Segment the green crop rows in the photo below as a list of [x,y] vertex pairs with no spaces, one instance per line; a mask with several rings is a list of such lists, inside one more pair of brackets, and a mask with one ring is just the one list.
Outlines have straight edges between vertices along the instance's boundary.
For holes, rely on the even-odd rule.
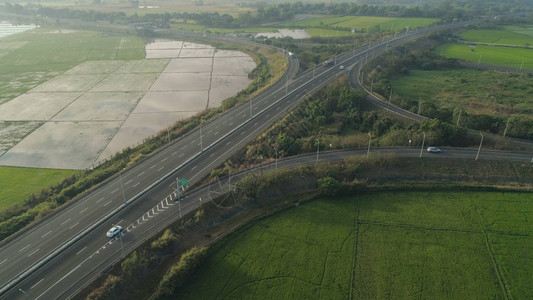
[[533,198],[531,194],[509,193],[437,193],[409,192],[372,194],[351,198],[318,200],[259,221],[233,234],[213,247],[210,255],[177,296],[188,299],[312,299],[437,298],[470,299],[504,298],[506,293],[515,298],[533,298],[533,287],[529,284],[530,272],[533,267],[533,255],[530,250],[533,245],[532,228],[528,221],[533,215]]

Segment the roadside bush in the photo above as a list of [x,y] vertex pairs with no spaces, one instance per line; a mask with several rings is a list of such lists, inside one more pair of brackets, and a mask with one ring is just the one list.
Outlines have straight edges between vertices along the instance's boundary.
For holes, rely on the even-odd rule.
[[108,299],[110,299],[115,298],[113,294],[113,291],[115,291],[116,286],[122,282],[121,278],[117,276],[111,275],[109,275],[106,280],[104,284],[100,287],[96,289],[87,296],[87,300]]
[[205,256],[206,252],[206,248],[196,249],[198,248],[192,248],[181,256],[179,262],[171,267],[164,276],[159,285],[154,298],[159,299],[169,296],[173,295],[176,290],[182,285],[189,276],[201,262]]
[[172,230],[168,229],[167,229],[159,238],[151,243],[151,247],[154,249],[158,250],[163,249],[173,244],[178,241],[179,237]]
[[319,178],[318,181],[318,187],[319,191],[325,195],[330,196],[334,196],[338,194],[341,188],[341,183],[335,179],[333,178],[328,176],[328,177]]

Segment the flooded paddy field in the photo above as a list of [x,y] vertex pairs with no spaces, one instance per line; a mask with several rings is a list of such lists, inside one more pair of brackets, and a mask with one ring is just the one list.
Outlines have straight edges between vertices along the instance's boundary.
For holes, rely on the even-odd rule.
[[222,101],[248,86],[251,81],[247,76],[255,67],[253,60],[246,54],[236,51],[218,50],[211,46],[178,41],[157,41],[146,46],[146,60],[99,60],[83,62],[21,95],[0,103],[0,165],[68,169],[84,169],[95,165],[128,146],[135,146],[176,122],[192,116],[208,108],[221,106]]

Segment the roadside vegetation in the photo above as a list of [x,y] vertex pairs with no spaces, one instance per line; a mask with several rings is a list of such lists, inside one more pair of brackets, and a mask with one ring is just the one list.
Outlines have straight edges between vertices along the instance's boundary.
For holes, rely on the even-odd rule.
[[533,90],[531,75],[527,74],[474,70],[464,68],[454,59],[450,59],[440,56],[437,51],[429,50],[451,37],[450,33],[437,33],[429,37],[388,52],[373,61],[363,68],[362,81],[366,88],[399,106],[410,111],[460,127],[520,138],[529,139],[533,138],[533,120],[531,119],[530,108],[532,104],[530,94]]
[[[373,154],[369,156],[355,156],[338,163],[320,162],[314,165],[248,175],[236,185],[238,203],[221,207],[222,200],[215,199],[158,234],[131,253],[78,294],[76,299],[124,299],[152,297],[156,299],[194,298],[211,298],[216,295],[232,298],[255,294],[255,298],[289,297],[293,295],[314,295],[376,297],[392,292],[399,295],[406,295],[425,286],[421,294],[467,296],[485,293],[490,296],[503,295],[495,271],[505,269],[502,280],[513,295],[530,295],[533,291],[521,278],[527,278],[518,264],[530,264],[524,251],[510,251],[530,244],[525,240],[519,241],[514,237],[527,231],[526,216],[529,212],[533,174],[528,163],[485,161],[481,163],[472,159],[445,160],[437,159],[399,158],[385,154]],[[450,289],[442,290],[433,282],[447,282]],[[496,257],[496,266],[491,263],[491,256]],[[393,280],[402,284],[387,286]],[[465,290],[465,277],[469,283]]]

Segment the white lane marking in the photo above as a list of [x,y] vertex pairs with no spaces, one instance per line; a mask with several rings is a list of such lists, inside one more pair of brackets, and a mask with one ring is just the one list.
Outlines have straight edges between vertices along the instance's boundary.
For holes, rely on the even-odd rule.
[[36,300],[43,296],[46,293],[56,285],[64,279],[71,274],[80,267],[81,267],[82,264],[81,263],[64,276],[52,285],[44,292],[34,299]]
[[139,185],[140,183],[141,182],[137,182],[133,187],[135,187]]
[[114,189],[116,190],[111,191],[111,193],[116,193],[114,192],[118,191],[119,188]]
[[232,121],[229,125],[230,125],[230,126],[234,124]]
[[212,157],[215,153],[213,153],[208,157]]
[[174,151],[171,155],[173,156],[177,154],[177,150],[175,153]]
[[164,167],[162,167],[158,169],[157,172],[161,171]]
[[145,172],[144,171],[142,172],[136,176],[138,176],[138,177],[143,175]]
[[125,185],[127,185],[132,182],[132,179],[126,182],[125,181]]
[[214,133],[214,135],[218,135],[219,133],[219,131],[218,131]]
[[110,201],[105,204],[104,203],[104,207],[111,203],[112,201],[113,200]]
[[195,166],[190,169],[193,170],[198,166]]
[[87,248],[87,246],[85,247],[76,253],[77,256],[79,254]]
[[168,158],[169,157],[166,157],[160,161],[163,162],[167,160]]
[[36,249],[36,250],[30,253],[27,257],[29,257],[33,255],[34,254],[40,250],[38,249]]
[[43,277],[41,280],[36,283],[32,286],[31,287],[30,289],[32,289],[39,284],[45,279]]
[[81,214],[89,208],[87,207],[85,208],[79,212]]
[[26,246],[19,250],[18,252],[21,252],[30,246],[32,245],[30,244]]
[[246,132],[244,131],[239,134],[242,135]]
[[230,141],[226,143],[226,146],[230,144],[231,143],[233,142]]
[[116,225],[121,224],[119,223],[123,222],[123,219],[121,220],[114,225]]
[[40,237],[43,238],[52,232],[51,230],[49,231]]
[[70,227],[68,228],[71,229],[73,228],[79,224],[79,222],[76,223]]
[[185,154],[183,153],[178,156],[181,157]]
[[100,201],[104,200],[104,197],[102,197],[102,198],[96,201],[96,203],[100,202]]
[[155,167],[157,165],[153,165],[149,168],[151,169]]
[[68,219],[62,223],[61,224],[62,226],[71,220],[71,218]]
[[270,115],[270,113],[269,113],[266,115],[267,119]]
[[7,258],[5,259],[1,262],[0,261],[0,265],[7,261]]
[[256,122],[255,121],[254,126],[257,126],[258,122]]
[[245,117],[247,116],[247,115],[246,113],[241,116]]

